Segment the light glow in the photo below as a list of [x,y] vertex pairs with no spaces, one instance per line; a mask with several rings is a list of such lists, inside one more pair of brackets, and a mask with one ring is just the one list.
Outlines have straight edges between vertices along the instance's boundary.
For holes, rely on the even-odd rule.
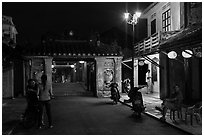
[[172,51],[167,54],[168,56],[168,58],[173,59],[175,59],[177,57],[177,53],[174,51]]
[[79,61],[80,64],[83,64],[85,62],[83,61]]
[[129,17],[129,13],[124,13],[126,21]]
[[185,58],[191,58],[193,53],[191,50],[184,50],[186,51],[182,51],[182,56]]

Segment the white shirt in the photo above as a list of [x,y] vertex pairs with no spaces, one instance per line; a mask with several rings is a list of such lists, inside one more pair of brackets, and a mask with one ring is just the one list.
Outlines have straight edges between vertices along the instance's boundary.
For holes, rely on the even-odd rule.
[[150,79],[150,73],[148,71],[146,74],[146,81],[147,83]]

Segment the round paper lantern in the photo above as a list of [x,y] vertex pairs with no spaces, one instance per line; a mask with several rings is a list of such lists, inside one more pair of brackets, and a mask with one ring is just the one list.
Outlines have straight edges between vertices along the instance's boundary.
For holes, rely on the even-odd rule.
[[143,66],[144,65],[144,61],[139,61],[139,64],[138,62],[139,66]]
[[[191,50],[185,50],[185,51],[182,51],[182,55],[184,58],[189,58],[192,57],[193,52]],[[186,51],[186,52],[185,51]]]
[[175,59],[177,57],[177,53],[174,51],[172,51],[168,53],[168,58],[173,59]]

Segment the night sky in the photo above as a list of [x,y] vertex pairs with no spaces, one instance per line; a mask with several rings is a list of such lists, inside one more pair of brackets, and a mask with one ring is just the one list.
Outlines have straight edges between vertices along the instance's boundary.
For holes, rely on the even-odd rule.
[[137,10],[142,11],[152,3],[146,2],[142,3],[130,2],[129,3],[125,2],[26,2],[28,3],[22,2],[2,2],[2,14],[7,16],[11,16],[19,34],[18,35],[18,41],[25,40],[30,42],[34,45],[40,42],[41,36],[47,33],[52,33],[61,34],[71,30],[76,31],[80,37],[85,39],[90,33],[94,31],[103,32],[109,30],[110,28],[120,26],[125,23],[123,14],[126,10],[133,14]]

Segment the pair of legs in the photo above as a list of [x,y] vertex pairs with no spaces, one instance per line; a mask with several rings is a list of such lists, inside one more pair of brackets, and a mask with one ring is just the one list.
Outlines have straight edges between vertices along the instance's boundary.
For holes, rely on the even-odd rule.
[[165,117],[168,109],[173,110],[175,110],[178,106],[179,105],[174,102],[170,101],[165,101],[162,103],[161,112],[162,110],[162,115],[161,119],[164,120],[165,120]]
[[147,95],[149,93],[153,93],[152,85],[151,81],[148,81],[147,84],[147,93],[146,91]]
[[47,116],[48,118],[49,127],[52,127],[52,123],[51,110],[51,106],[50,101],[40,101],[39,104],[39,115],[38,126],[40,127],[44,124],[42,123],[43,113],[44,108],[45,106]]

